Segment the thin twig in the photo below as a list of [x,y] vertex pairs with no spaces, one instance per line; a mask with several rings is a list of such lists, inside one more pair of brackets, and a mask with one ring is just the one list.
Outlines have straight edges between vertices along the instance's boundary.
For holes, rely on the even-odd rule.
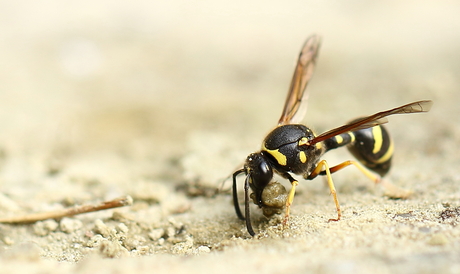
[[107,201],[97,204],[93,204],[76,206],[69,208],[52,211],[48,212],[34,213],[21,216],[10,217],[6,218],[0,218],[0,223],[20,224],[23,223],[31,223],[48,219],[56,219],[73,216],[79,214],[120,207],[132,205],[133,201],[130,196],[125,196],[113,200]]

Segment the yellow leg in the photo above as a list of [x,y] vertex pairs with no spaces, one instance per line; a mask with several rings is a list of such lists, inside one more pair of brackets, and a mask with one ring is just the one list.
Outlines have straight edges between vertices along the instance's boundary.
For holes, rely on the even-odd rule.
[[370,179],[376,183],[379,183],[381,180],[381,178],[375,174],[371,172],[362,166],[362,165],[355,161],[349,160],[330,168],[330,173],[333,173],[342,169],[350,165],[354,165],[356,167],[365,175]]
[[[331,174],[336,172],[350,165],[354,165],[356,167],[365,175],[370,179],[376,183],[380,183],[381,179],[380,177],[369,171],[356,161],[349,160],[337,165],[330,168],[328,164],[325,160],[321,160],[314,169],[309,175],[306,179],[312,179],[320,175],[326,175],[329,188],[335,204],[338,215],[336,219],[329,219],[329,221],[336,221],[340,220],[341,216],[341,211],[335,187],[332,178]],[[298,185],[298,181],[294,179],[286,173],[285,177],[289,179],[291,183],[291,188],[286,201],[286,209],[285,218],[283,223],[287,224],[289,218],[290,212],[290,207],[292,204],[294,199],[296,187]]]
[[283,224],[286,225],[288,221],[290,213],[290,206],[292,205],[294,198],[296,187],[298,185],[298,181],[297,180],[293,180],[292,182],[291,180],[291,187],[290,191],[286,200],[286,209],[285,218]]
[[[338,215],[336,219],[329,219],[329,221],[336,221],[340,220],[341,216],[341,211],[335,187],[332,179],[331,172],[330,168],[325,160],[321,160],[313,171],[308,177],[308,179],[314,178],[318,175],[324,170],[325,174],[326,173],[328,185],[330,189],[330,192],[333,197],[334,202],[335,202],[337,213]],[[334,172],[346,166],[346,165],[334,171],[332,172]],[[337,167],[339,166],[334,166]]]

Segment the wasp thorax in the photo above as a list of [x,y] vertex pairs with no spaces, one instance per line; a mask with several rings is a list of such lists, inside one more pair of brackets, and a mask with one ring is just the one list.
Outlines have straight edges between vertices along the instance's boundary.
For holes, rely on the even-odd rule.
[[277,149],[285,145],[298,142],[302,139],[307,140],[312,140],[315,136],[311,129],[303,125],[299,124],[290,124],[288,125],[279,126],[270,132],[267,136],[264,141],[264,148],[270,150]]

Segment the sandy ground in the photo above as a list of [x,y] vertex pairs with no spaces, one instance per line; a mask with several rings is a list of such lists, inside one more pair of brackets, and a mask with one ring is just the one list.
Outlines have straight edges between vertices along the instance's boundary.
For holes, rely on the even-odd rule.
[[[460,175],[456,172],[460,162],[460,112],[458,105],[460,90],[460,5],[455,1],[387,1],[381,4],[359,1],[291,1],[269,4],[264,1],[198,2],[175,0],[168,3],[95,1],[42,1],[0,1],[0,213],[2,217],[47,211],[129,195],[135,200],[133,206],[25,225],[0,224],[0,273],[153,273],[296,273],[460,273]],[[413,191],[413,196],[404,200],[391,199],[352,167],[333,175],[343,210],[343,219],[338,222],[326,222],[336,216],[333,202],[322,179],[300,183],[288,228],[281,226],[279,217],[266,219],[256,207],[252,208],[256,237],[249,237],[244,224],[235,215],[229,190],[231,183],[227,180],[221,193],[215,191],[249,153],[258,150],[265,134],[275,125],[281,110],[297,54],[304,39],[313,32],[324,36],[317,69],[309,88],[310,96],[306,123],[319,132],[338,126],[357,116],[369,114],[421,99],[432,99],[435,103],[430,113],[391,117],[388,126],[395,140],[394,166],[387,179],[394,184]],[[325,158],[333,164],[351,157],[344,148],[327,154]]]

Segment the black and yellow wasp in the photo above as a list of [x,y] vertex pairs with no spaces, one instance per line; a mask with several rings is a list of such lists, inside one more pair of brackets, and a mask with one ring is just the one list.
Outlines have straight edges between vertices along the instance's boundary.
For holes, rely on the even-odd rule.
[[[287,222],[298,182],[291,174],[302,175],[304,179],[311,180],[320,175],[325,175],[337,210],[337,217],[329,221],[338,221],[341,217],[341,211],[331,174],[342,169],[347,166],[354,165],[377,184],[390,169],[393,152],[393,142],[388,132],[382,125],[387,122],[386,116],[397,114],[428,112],[432,104],[429,100],[415,102],[368,116],[356,119],[344,125],[317,135],[308,127],[299,123],[306,112],[306,102],[309,94],[304,92],[308,82],[312,76],[321,40],[320,36],[314,35],[307,39],[299,55],[282,114],[276,127],[266,137],[259,152],[253,153],[247,157],[243,168],[233,172],[233,200],[236,213],[239,218],[246,221],[247,230],[253,237],[255,234],[250,219],[249,200],[252,199],[255,204],[264,209],[271,206],[265,200],[263,193],[272,180],[275,172],[291,182],[291,189],[283,201],[283,208],[285,207],[285,223]],[[346,145],[348,149],[359,162],[349,160],[335,166],[330,167],[325,160],[321,160],[321,156],[328,151]],[[246,176],[244,187],[245,214],[243,215],[239,205],[237,193],[237,176],[243,172]],[[248,194],[251,188],[252,194]]]

